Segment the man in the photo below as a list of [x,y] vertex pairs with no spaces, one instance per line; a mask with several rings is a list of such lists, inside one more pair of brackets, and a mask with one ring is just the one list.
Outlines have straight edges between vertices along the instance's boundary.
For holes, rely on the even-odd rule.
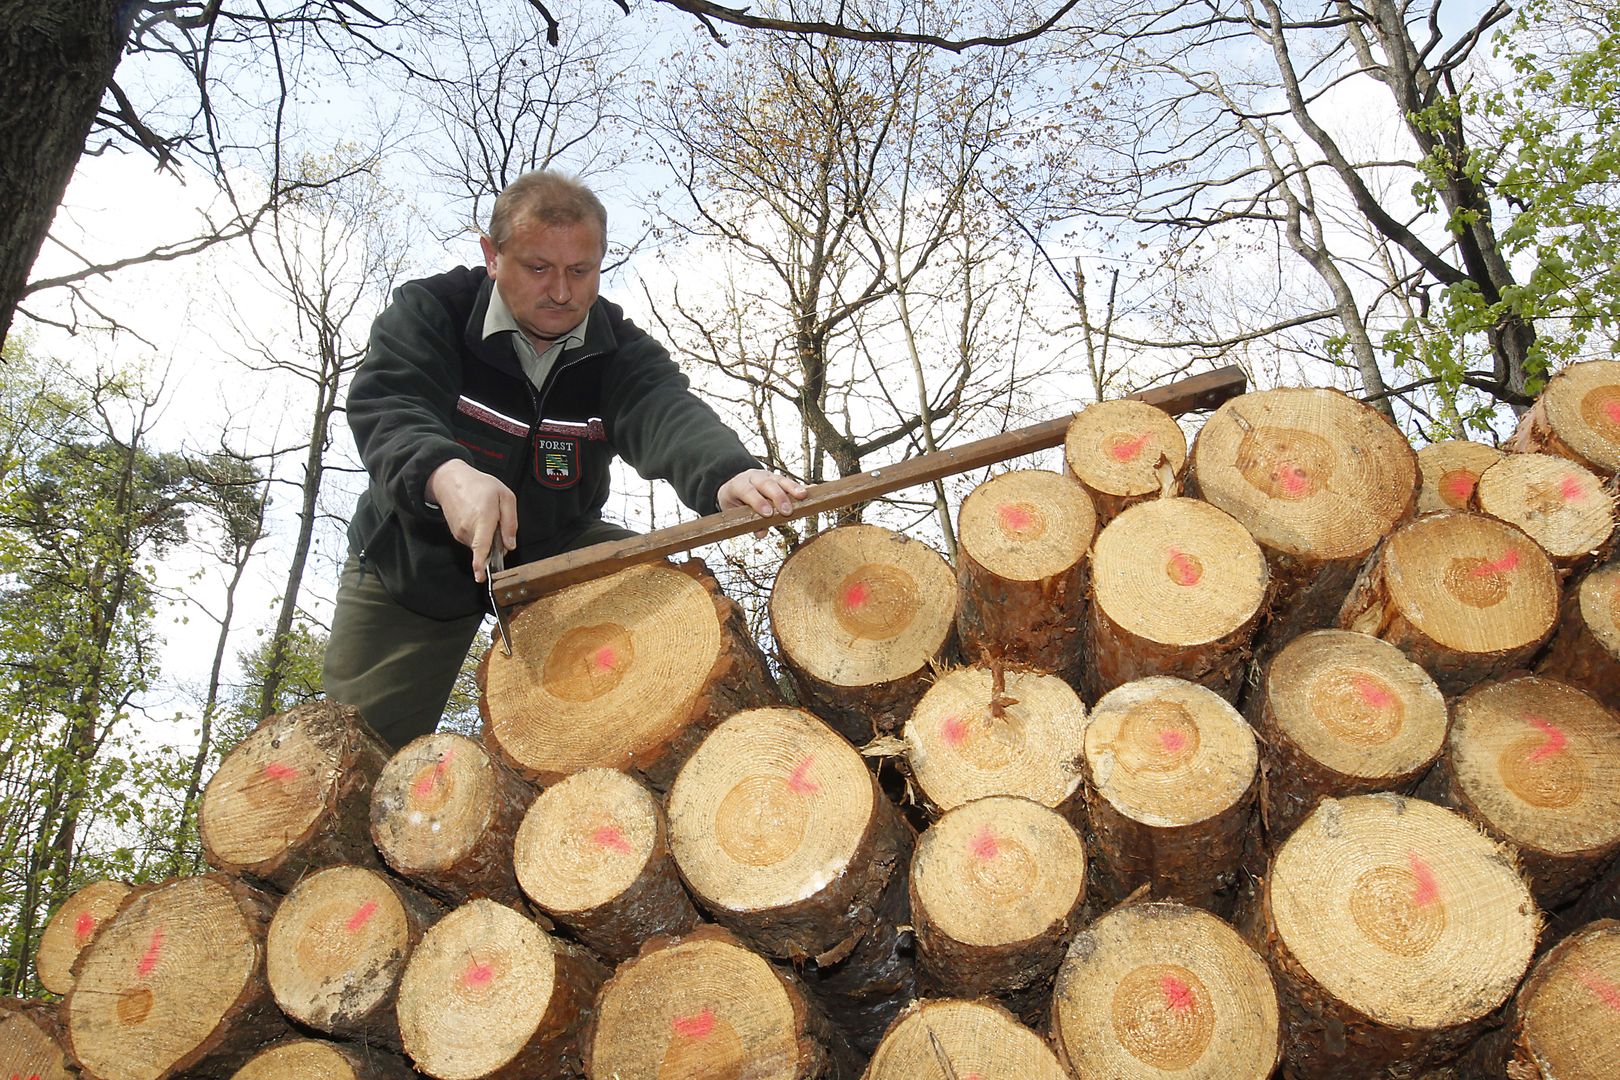
[[665,349],[597,295],[606,247],[606,209],[584,185],[559,174],[541,171],[519,177],[498,196],[483,247],[484,268],[461,268],[402,286],[373,326],[367,355],[348,393],[347,411],[370,482],[349,525],[350,555],[342,572],[323,678],[329,698],[357,706],[370,724],[395,748],[434,729],[486,610],[485,569],[496,544],[518,564],[632,533],[599,517],[609,493],[609,462],[617,453],[647,477],[669,480],[684,503],[702,514],[746,505],[763,517],[789,513],[806,488],[764,469],[690,386]]

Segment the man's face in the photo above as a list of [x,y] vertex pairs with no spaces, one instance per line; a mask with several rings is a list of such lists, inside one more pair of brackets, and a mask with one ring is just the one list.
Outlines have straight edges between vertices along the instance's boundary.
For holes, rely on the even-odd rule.
[[597,296],[605,242],[597,224],[589,221],[560,225],[531,221],[519,221],[499,250],[486,235],[481,241],[487,270],[519,326],[542,348],[571,331],[583,318]]

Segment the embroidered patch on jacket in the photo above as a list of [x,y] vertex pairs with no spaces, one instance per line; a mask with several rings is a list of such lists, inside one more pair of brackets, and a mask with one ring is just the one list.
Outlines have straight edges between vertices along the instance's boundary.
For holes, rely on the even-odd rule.
[[479,402],[462,395],[458,400],[456,408],[457,412],[513,435],[526,436],[530,430],[530,425],[499,412]]
[[600,418],[594,417],[584,422],[552,419],[542,419],[536,428],[537,434],[563,436],[590,441],[602,441],[606,439],[604,421]]
[[560,489],[575,486],[579,477],[579,439],[570,437],[540,436],[535,439],[535,467],[537,480],[544,486]]

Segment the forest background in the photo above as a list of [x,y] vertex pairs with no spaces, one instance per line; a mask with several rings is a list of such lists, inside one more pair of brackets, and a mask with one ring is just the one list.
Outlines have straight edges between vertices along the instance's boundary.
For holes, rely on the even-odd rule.
[[[1351,2],[1104,0],[779,0],[743,11],[699,0],[365,4],[355,0],[67,0],[9,15],[0,43],[0,336],[0,993],[37,995],[31,957],[49,911],[77,886],[101,876],[141,881],[199,869],[195,801],[220,757],[263,716],[319,694],[319,664],[346,520],[362,481],[342,407],[372,319],[403,280],[475,260],[493,194],[523,170],[552,166],[585,177],[610,203],[612,248],[604,291],[671,347],[702,391],[773,467],[816,483],[1032,422],[1218,364],[1241,363],[1254,385],[1336,385],[1384,412],[1416,441],[1499,437],[1559,362],[1615,352],[1619,316],[1620,6],[1586,0]],[[782,556],[829,521],[810,519],[702,552],[769,647],[762,602]],[[979,473],[861,508],[865,518],[922,536],[953,556],[953,510]],[[627,471],[610,512],[637,529],[673,524],[685,511]],[[449,722],[476,726],[475,688],[464,679]]]

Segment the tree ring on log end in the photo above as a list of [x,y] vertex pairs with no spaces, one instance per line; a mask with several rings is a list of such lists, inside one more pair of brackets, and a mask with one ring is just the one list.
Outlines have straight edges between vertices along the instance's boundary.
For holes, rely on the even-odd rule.
[[994,679],[989,669],[975,666],[954,669],[940,676],[918,703],[904,729],[908,763],[914,779],[931,803],[945,811],[986,795],[1018,795],[1048,807],[1058,807],[1076,793],[1082,778],[1079,762],[1086,719],[1084,703],[1067,683],[1055,676],[1015,670],[1005,672],[1004,694],[1014,702],[1003,706],[1000,717],[993,713]]
[[1417,503],[1417,514],[1440,510],[1464,510],[1470,507],[1480,475],[1502,458],[1502,452],[1494,447],[1481,443],[1464,440],[1447,440],[1425,446],[1416,453],[1423,480]]
[[481,839],[497,811],[497,776],[487,751],[474,740],[451,731],[422,736],[401,749],[383,769],[373,791],[371,821],[374,840],[390,865],[404,874],[438,871],[457,865]]
[[1003,1008],[986,1002],[936,999],[913,1002],[895,1019],[874,1054],[862,1080],[909,1080],[940,1076],[942,1054],[959,1080],[971,1077],[1017,1077],[1021,1080],[1067,1080],[1067,1076],[1050,1047]]
[[233,1076],[230,1080],[367,1080],[356,1074],[353,1064],[333,1045],[316,1039],[302,1039],[272,1047],[258,1054]]
[[632,777],[616,770],[597,768],[578,773],[546,789],[529,808],[514,840],[517,877],[525,893],[537,904],[551,913],[566,914],[588,911],[619,897],[642,875],[660,840],[659,806],[650,791]]
[[1332,997],[1376,1022],[1395,1028],[1433,1030],[1471,1022],[1501,1005],[1528,968],[1539,927],[1538,909],[1524,880],[1496,844],[1458,815],[1427,802],[1387,793],[1323,801],[1280,847],[1266,883],[1266,903],[1276,937],[1310,978]]
[[1549,379],[1541,398],[1552,434],[1598,471],[1608,476],[1620,471],[1620,361],[1594,360],[1569,365]]
[[973,560],[997,577],[1015,581],[1040,581],[1071,570],[1085,558],[1095,533],[1096,514],[1087,495],[1071,478],[1041,470],[1019,470],[1001,474],[975,487],[962,502],[958,516],[959,541]]
[[69,1071],[66,1057],[62,1048],[54,1037],[23,1010],[0,1005],[0,1077],[16,1077],[20,1080],[74,1080],[78,1073]]
[[1139,504],[1128,509],[1102,530],[1096,542],[1092,563],[1095,604],[1113,623],[1132,634],[1156,643],[1189,646],[1216,641],[1236,632],[1255,617],[1265,599],[1269,572],[1263,553],[1244,527],[1223,511],[1196,499],[1170,498]]
[[391,995],[404,968],[410,946],[410,926],[403,906],[382,873],[364,868],[337,865],[304,878],[278,907],[268,930],[266,949],[268,979],[279,1008],[295,1019],[329,1033],[370,1013]]
[[1162,410],[1140,401],[1117,399],[1086,406],[1069,425],[1065,440],[1065,461],[1070,471],[1088,488],[1099,493],[1123,498],[1148,495],[1162,490],[1161,467],[1179,476],[1187,457],[1187,441],[1177,422]]
[[1620,1073],[1620,1042],[1614,1035],[1620,1024],[1620,922],[1602,919],[1575,932],[1542,957],[1519,995],[1517,1007],[1520,1030],[1519,1044],[1545,1075],[1563,1080],[1609,1080]]
[[918,583],[906,569],[887,564],[869,562],[853,568],[837,585],[833,613],[840,626],[853,638],[888,642],[909,627],[918,603]]
[[1265,963],[1229,925],[1205,911],[1172,902],[1124,905],[1102,917],[1076,937],[1058,974],[1053,1001],[1052,1034],[1078,1076],[1173,1076],[1180,1080],[1257,1080],[1272,1075],[1280,1056],[1280,1022],[1277,998]]
[[667,804],[672,851],[683,876],[706,904],[737,912],[758,911],[791,904],[816,894],[846,869],[875,811],[873,781],[858,752],[817,718],[794,708],[763,708],[738,712],[715,728],[683,766],[669,792]]
[[1557,561],[1568,563],[1605,545],[1614,530],[1615,501],[1598,475],[1566,458],[1540,453],[1510,453],[1481,474],[1475,499],[1482,512],[1520,527]]

